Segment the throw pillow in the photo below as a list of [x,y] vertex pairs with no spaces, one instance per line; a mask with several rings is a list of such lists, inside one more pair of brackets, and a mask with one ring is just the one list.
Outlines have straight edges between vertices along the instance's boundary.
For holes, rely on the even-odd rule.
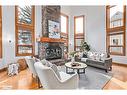
[[102,61],[103,61],[107,58],[107,54],[103,53],[102,52],[100,56]]
[[92,59],[93,54],[91,53],[93,52],[88,52],[87,57],[91,59]]
[[83,52],[79,52],[78,55],[80,60],[83,56]]
[[39,59],[35,57],[33,57],[33,60],[36,62],[40,62],[40,59]]
[[42,62],[41,63],[46,66],[49,67],[53,66],[52,65],[52,63],[45,59],[44,59],[40,61]]
[[99,61],[100,61],[100,57],[98,53],[96,53],[95,57],[96,55],[96,60]]
[[83,58],[87,58],[87,54],[85,53],[83,53]]
[[92,53],[89,55],[90,59],[94,60],[95,58],[94,53]]

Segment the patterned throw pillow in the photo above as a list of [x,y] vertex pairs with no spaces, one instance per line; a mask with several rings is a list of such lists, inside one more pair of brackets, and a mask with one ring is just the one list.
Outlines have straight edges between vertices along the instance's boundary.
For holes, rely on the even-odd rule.
[[95,60],[100,61],[100,57],[98,53],[96,53],[95,56]]
[[95,59],[94,53],[90,52],[89,54],[89,58],[93,60]]
[[107,54],[105,53],[101,53],[100,56],[101,60],[103,61],[107,58]]

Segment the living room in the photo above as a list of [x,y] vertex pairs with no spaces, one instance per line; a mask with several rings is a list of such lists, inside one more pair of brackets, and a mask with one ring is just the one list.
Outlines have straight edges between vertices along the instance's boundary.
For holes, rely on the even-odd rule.
[[[0,84],[0,89],[44,89],[69,89],[73,88],[78,89],[112,89],[110,90],[117,89],[127,89],[126,82],[127,81],[126,74],[127,65],[126,50],[126,6],[112,6],[100,5],[92,6],[88,5],[68,6],[56,5],[52,6],[44,5],[46,6],[40,5],[33,6],[0,6],[0,15],[1,41],[0,46],[1,44],[0,52],[1,50],[0,69],[0,77],[1,75]],[[49,80],[44,80],[39,76],[31,76],[34,74],[31,70],[28,60],[26,60],[26,66],[24,61],[27,57],[29,59],[34,56],[36,61],[40,60],[44,65],[47,60],[51,63],[55,64],[59,71],[63,71],[66,75],[65,69],[71,69],[71,73],[76,73],[74,74],[67,74],[70,75],[75,76],[75,80],[71,81],[73,84],[67,84],[64,86],[56,86],[55,83],[52,87],[48,86],[52,78],[47,73],[47,79],[50,78]],[[118,9],[123,12],[123,16],[122,20],[123,24],[117,24],[119,27],[119,29],[110,30],[110,23],[108,20],[110,16],[108,10],[113,7],[116,14]],[[107,54],[111,59],[111,63],[107,58],[105,62],[110,63],[109,67],[101,66],[92,66],[88,63],[95,64],[93,63],[100,64],[105,64],[100,59],[92,61],[87,58],[83,59],[79,57],[83,52],[87,53],[91,52],[92,54],[86,55],[90,57],[94,53],[96,55]],[[75,60],[74,65],[78,65],[82,69],[74,67],[70,67],[67,63],[74,61],[70,55],[74,53],[78,55],[78,61]],[[18,64],[19,66],[15,65],[18,67],[19,71],[14,76],[10,71],[10,75],[8,75],[9,71],[9,64],[15,66],[14,64]],[[26,16],[19,16],[24,14],[25,7],[29,14],[29,19],[23,21],[22,17]],[[91,49],[84,51],[84,46],[81,52],[81,43],[83,39],[89,48]],[[31,43],[31,45],[28,44],[23,47],[23,44],[18,44],[22,42],[22,35],[27,37],[27,42],[23,43]],[[52,28],[53,28],[55,32],[59,32],[53,36]],[[114,31],[117,32],[114,37],[113,33],[108,33]],[[41,75],[39,70],[37,68],[37,73]],[[58,26],[57,29],[51,26]],[[61,34],[60,31],[64,31]],[[53,56],[55,60],[52,60]],[[34,66],[38,68],[40,66]],[[20,70],[22,66],[23,70]],[[26,32],[25,35],[22,34]],[[78,32],[75,30],[79,30]],[[79,82],[78,84],[75,82]],[[53,52],[50,51],[53,50]]]

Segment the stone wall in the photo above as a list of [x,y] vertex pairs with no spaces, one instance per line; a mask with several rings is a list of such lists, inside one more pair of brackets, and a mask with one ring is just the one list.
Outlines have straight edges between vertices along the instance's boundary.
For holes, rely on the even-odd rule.
[[48,30],[48,20],[50,20],[60,23],[60,19],[61,7],[59,6],[42,6],[42,33],[43,37],[48,37],[48,33],[49,35]]

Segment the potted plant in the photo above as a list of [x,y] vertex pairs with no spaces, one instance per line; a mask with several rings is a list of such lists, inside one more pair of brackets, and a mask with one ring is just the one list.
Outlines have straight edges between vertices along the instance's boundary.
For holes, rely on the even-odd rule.
[[87,44],[87,42],[83,41],[81,43],[81,51],[86,52],[90,51],[90,45]]

